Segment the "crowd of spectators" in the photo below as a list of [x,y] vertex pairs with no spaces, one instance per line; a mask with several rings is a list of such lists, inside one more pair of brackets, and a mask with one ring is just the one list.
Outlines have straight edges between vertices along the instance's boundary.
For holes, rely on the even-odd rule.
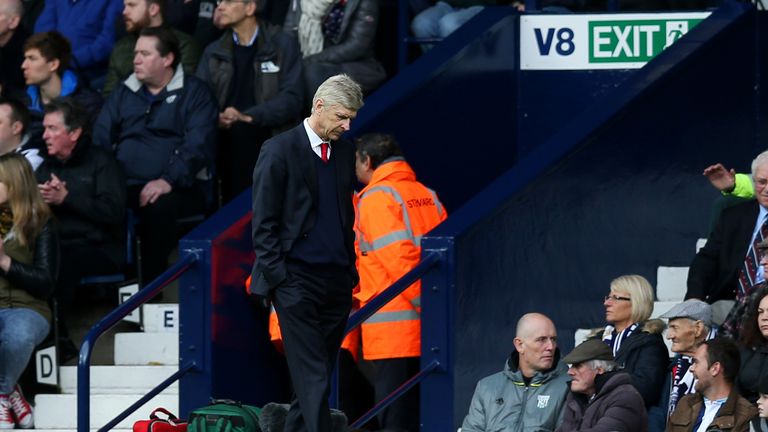
[[[767,431],[768,404],[768,285],[765,280],[768,267],[768,154],[767,150],[753,159],[751,176],[737,173],[718,164],[706,168],[703,173],[724,196],[716,207],[720,210],[706,244],[698,251],[689,270],[686,300],[653,319],[654,293],[649,281],[638,275],[621,276],[612,281],[604,302],[607,326],[594,332],[561,361],[570,365],[571,382],[562,418],[555,429],[559,432],[584,430],[595,431],[637,431],[699,432],[719,430],[736,431]],[[503,374],[480,380],[462,430],[466,432],[498,430],[495,426],[520,417],[517,405],[506,405],[510,388],[532,386],[530,379],[515,378],[510,369],[516,356],[522,352],[515,337],[515,349]],[[535,409],[526,409],[522,419],[515,421],[524,428],[553,428],[542,423],[540,405]],[[665,327],[673,356],[669,358],[661,334]],[[553,391],[546,397],[549,404],[558,392]],[[487,382],[496,382],[489,389]]]

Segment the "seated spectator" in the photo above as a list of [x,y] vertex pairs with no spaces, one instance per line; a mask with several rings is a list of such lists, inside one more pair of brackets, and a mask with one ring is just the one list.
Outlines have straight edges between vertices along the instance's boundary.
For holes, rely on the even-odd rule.
[[73,302],[75,290],[83,276],[121,272],[125,257],[125,183],[117,163],[108,150],[91,146],[89,130],[89,114],[71,98],[59,98],[46,105],[43,123],[45,131],[43,135],[47,148],[45,160],[36,173],[40,192],[44,200],[50,207],[57,221],[62,255],[55,295],[58,301],[60,349],[65,350],[62,342],[70,348],[75,347],[68,338],[68,332],[65,323]]
[[44,8],[35,24],[35,33],[54,31],[58,31],[70,41],[73,48],[74,68],[87,79],[91,89],[102,89],[110,54],[116,39],[115,30],[115,24],[120,15],[123,5],[121,0],[46,0]]
[[0,0],[0,95],[19,98],[23,96],[25,87],[24,79],[21,68],[24,56],[23,49],[23,44],[29,36],[28,32],[20,25],[24,10],[21,0]]
[[[156,27],[164,25],[165,0],[124,0],[123,17],[126,29],[129,34],[118,40],[113,49],[102,94],[106,97],[119,83],[127,78],[133,71],[134,49],[140,30],[146,27]],[[181,31],[174,29],[174,33],[179,41],[184,73],[191,74],[195,72],[201,53],[201,49],[198,43],[189,35]]]
[[609,347],[598,340],[591,339],[584,342],[562,359],[563,363],[571,364],[567,374],[571,377],[570,391],[567,396],[562,423],[555,431],[560,432],[582,431],[596,432],[643,432],[647,430],[647,416],[641,396],[632,384],[632,378],[626,373],[620,372]]
[[756,403],[758,412],[758,416],[752,419],[749,430],[752,432],[768,432],[768,407],[768,378],[762,378],[758,385],[759,393],[759,397]]
[[78,76],[69,67],[71,56],[71,49],[68,41],[59,32],[37,33],[29,37],[24,46],[24,60],[22,67],[27,86],[27,105],[31,113],[31,120],[29,129],[34,141],[40,138],[42,134],[42,121],[44,105],[61,96],[68,96],[74,98],[81,105],[87,109],[93,119],[97,116],[102,104],[102,98],[96,92],[81,84]]
[[210,180],[209,173],[214,164],[215,130],[218,113],[215,100],[206,84],[193,76],[187,75],[182,71],[179,43],[172,30],[165,27],[148,27],[141,31],[135,47],[134,73],[111,93],[94,126],[94,144],[114,150],[125,173],[127,186],[127,205],[135,211],[139,219],[138,233],[141,237],[142,275],[145,282],[152,281],[166,269],[169,255],[176,245],[179,218],[204,212],[211,197],[206,196],[206,186]]
[[31,429],[34,424],[33,414],[18,385],[18,380],[27,365],[36,346],[42,342],[48,334],[52,318],[48,300],[53,291],[58,262],[58,246],[48,207],[42,200],[37,190],[34,174],[29,164],[21,154],[8,153],[0,157],[0,271],[0,372],[0,429],[13,429],[15,425],[22,429]]
[[224,202],[228,201],[251,186],[253,170],[263,142],[271,137],[278,131],[295,122],[300,115],[303,96],[301,80],[302,70],[298,45],[294,38],[276,27],[262,21],[258,16],[260,3],[255,0],[234,1],[226,0],[220,2],[216,10],[219,15],[219,22],[227,29],[220,39],[206,47],[196,75],[211,86],[218,102],[219,149],[217,174],[221,180]]
[[652,286],[644,277],[637,275],[625,275],[613,280],[610,285],[610,294],[605,297],[604,304],[608,324],[603,331],[602,339],[610,347],[616,362],[623,371],[629,374],[631,381],[643,398],[646,408],[656,406],[659,402],[669,360],[668,352],[661,335],[664,325],[660,320],[648,320],[653,310],[654,295]]
[[20,102],[14,99],[0,99],[0,155],[12,152],[22,153],[35,171],[42,162],[39,146],[30,139],[30,134],[26,132],[30,119],[30,115],[28,109]]
[[762,286],[757,289],[748,307],[743,325],[743,330],[740,336],[741,350],[740,348],[741,362],[740,372],[737,381],[741,395],[749,401],[754,402],[758,399],[758,384],[762,378],[768,378],[768,286]]
[[373,46],[379,21],[379,3],[375,0],[306,0],[293,2],[286,20],[298,33],[301,50],[304,60],[304,78],[306,95],[310,95],[321,83],[331,76],[343,73],[348,75],[358,82],[366,94],[376,89],[387,77],[384,68],[374,56]]
[[306,0],[293,2],[286,18],[286,30],[297,32],[303,56],[306,95],[311,95],[318,86],[329,77],[342,73],[348,75],[361,85],[364,93],[370,93],[386,79],[386,73],[383,67],[374,56],[374,41],[379,20],[379,4],[377,0]]
[[662,396],[668,397],[668,403],[664,406],[667,416],[673,412],[680,398],[695,391],[696,380],[690,368],[697,347],[706,340],[712,339],[717,335],[717,331],[712,322],[712,311],[710,305],[700,300],[694,299],[689,299],[675,306],[659,317],[668,319],[667,337],[672,343],[671,351],[677,354],[673,359],[671,374],[668,385],[663,386],[670,392]]
[[518,321],[514,341],[514,350],[505,363],[503,371],[484,378],[478,382],[468,413],[462,424],[461,432],[489,432],[502,430],[507,426],[515,424],[517,430],[555,430],[561,422],[565,399],[569,389],[566,363],[560,362],[560,353],[557,347],[557,336],[555,326],[551,320],[542,314],[530,313],[525,315]]
[[667,432],[722,431],[749,431],[749,422],[757,413],[757,409],[747,400],[739,396],[735,382],[739,372],[739,351],[735,343],[727,338],[720,337],[704,342],[697,348],[691,368],[696,380],[695,393],[689,394],[680,399],[668,422]]

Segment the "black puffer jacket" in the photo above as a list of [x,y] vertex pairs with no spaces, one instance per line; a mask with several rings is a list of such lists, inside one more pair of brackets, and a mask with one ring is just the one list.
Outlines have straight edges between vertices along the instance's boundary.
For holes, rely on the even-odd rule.
[[657,405],[662,394],[669,361],[669,354],[661,334],[665,325],[661,320],[655,319],[640,324],[641,331],[635,331],[623,342],[616,356],[615,360],[620,370],[629,374],[635,387],[642,396],[647,409]]
[[63,247],[83,245],[97,247],[118,266],[124,261],[125,221],[126,208],[125,181],[118,163],[107,150],[92,146],[89,139],[85,138],[80,140],[69,159],[65,162],[46,155],[43,163],[36,172],[38,182],[43,183],[50,180],[52,173],[67,184],[68,195],[60,205],[51,205],[52,210],[58,221],[58,231]]
[[758,384],[762,378],[768,376],[768,346],[764,345],[754,349],[745,348],[740,348],[741,361],[741,365],[737,379],[738,388],[742,396],[751,402],[756,402],[759,396],[758,391]]

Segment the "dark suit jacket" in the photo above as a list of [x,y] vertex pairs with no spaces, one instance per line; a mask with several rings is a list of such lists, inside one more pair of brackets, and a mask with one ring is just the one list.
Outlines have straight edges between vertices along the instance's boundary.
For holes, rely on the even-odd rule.
[[[263,145],[254,170],[252,230],[253,243],[256,259],[253,266],[251,292],[266,296],[286,279],[287,272],[285,260],[299,236],[307,237],[316,220],[318,188],[315,160],[317,156],[312,150],[303,123],[266,141]],[[353,145],[345,140],[331,143],[331,157],[336,159],[338,200],[345,245],[350,259],[349,270],[353,280],[358,281],[354,263],[354,211],[352,200],[356,180],[354,168],[355,154]]]
[[686,298],[698,298],[711,303],[723,299],[733,299],[738,288],[738,274],[742,267],[757,220],[759,212],[759,204],[754,200],[727,208],[723,211],[715,228],[708,239],[706,244],[696,255],[689,269]]

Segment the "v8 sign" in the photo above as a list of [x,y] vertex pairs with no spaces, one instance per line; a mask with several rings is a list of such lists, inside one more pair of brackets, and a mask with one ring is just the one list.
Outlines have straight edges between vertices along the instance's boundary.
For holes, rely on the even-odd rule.
[[690,13],[636,14],[586,15],[533,15],[521,17],[520,34],[520,52],[521,70],[577,70],[600,69],[634,69],[642,66],[681,37],[710,14],[710,12]]

